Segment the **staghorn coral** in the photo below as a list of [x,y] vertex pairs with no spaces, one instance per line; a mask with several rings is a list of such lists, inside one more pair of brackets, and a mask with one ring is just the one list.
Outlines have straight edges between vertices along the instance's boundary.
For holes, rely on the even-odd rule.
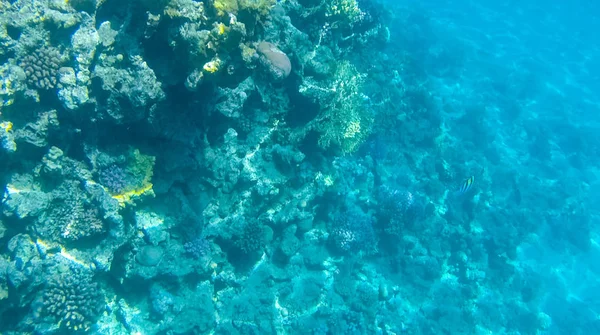
[[97,283],[93,281],[91,273],[79,268],[72,267],[69,271],[62,272],[61,274],[51,278],[46,287],[43,294],[43,300],[44,312],[55,317],[60,327],[68,331],[80,331],[85,332],[89,331],[92,325],[101,312],[104,298],[102,292]]
[[303,94],[320,105],[322,111],[307,127],[316,130],[319,134],[318,144],[326,150],[331,147],[339,149],[343,154],[355,152],[369,135],[373,125],[373,115],[366,105],[367,98],[362,92],[363,85],[366,75],[359,73],[355,67],[345,60],[337,66],[333,79],[323,87],[312,78],[306,77],[299,90]]
[[63,62],[62,57],[58,49],[50,47],[42,47],[27,55],[21,59],[20,66],[25,72],[28,85],[41,90],[50,90],[55,88],[57,84],[59,70]]

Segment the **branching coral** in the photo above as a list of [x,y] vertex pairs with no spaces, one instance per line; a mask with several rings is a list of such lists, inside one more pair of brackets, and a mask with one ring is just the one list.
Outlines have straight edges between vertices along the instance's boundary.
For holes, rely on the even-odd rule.
[[[74,194],[55,206],[50,215],[50,221],[47,223],[54,226],[52,228],[57,230],[60,239],[68,241],[77,241],[86,238],[92,237],[101,234],[105,231],[105,226],[96,208],[84,204],[84,200],[80,194]],[[64,189],[69,188],[65,184]]]
[[263,249],[266,243],[264,235],[263,225],[257,220],[247,220],[240,235],[235,241],[235,245],[244,253],[249,254]]
[[340,22],[340,24],[347,24],[351,25],[356,23],[363,19],[365,13],[360,10],[357,0],[329,0],[326,9],[326,15]]
[[336,147],[344,153],[354,152],[370,134],[373,123],[373,117],[365,102],[366,98],[361,91],[365,76],[359,73],[353,65],[346,61],[339,64],[334,75],[334,80],[324,87],[309,79],[304,82],[300,88],[301,93],[319,103],[321,107],[321,114],[309,125],[320,133],[319,144],[322,148]]
[[219,16],[224,16],[229,14],[233,14],[233,15],[237,14],[239,8],[238,1],[239,0],[214,0],[213,2],[213,6]]

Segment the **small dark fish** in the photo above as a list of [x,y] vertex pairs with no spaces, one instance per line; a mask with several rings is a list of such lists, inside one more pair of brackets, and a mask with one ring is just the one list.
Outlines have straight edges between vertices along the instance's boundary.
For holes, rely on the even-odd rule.
[[472,176],[463,182],[459,189],[456,193],[458,195],[464,194],[468,192],[472,187],[474,182],[474,176]]

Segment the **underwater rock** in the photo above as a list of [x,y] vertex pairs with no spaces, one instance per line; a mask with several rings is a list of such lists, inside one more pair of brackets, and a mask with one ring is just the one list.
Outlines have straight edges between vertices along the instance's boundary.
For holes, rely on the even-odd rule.
[[219,99],[223,100],[216,104],[215,109],[225,116],[232,118],[236,118],[240,117],[243,107],[251,92],[255,90],[255,84],[251,77],[248,77],[235,88],[234,89],[226,88],[218,88]]
[[18,93],[21,93],[27,89],[26,84],[26,74],[19,66],[13,65],[7,62],[7,63],[0,65],[0,108],[10,106],[13,104]]
[[165,220],[161,216],[156,213],[141,210],[135,213],[136,226],[143,232],[145,241],[154,245],[156,245],[167,240],[168,236],[168,232],[166,230]]
[[120,64],[114,64],[107,58],[102,62],[94,67],[93,76],[98,78],[101,83],[95,88],[102,92],[99,96],[97,108],[105,113],[117,123],[125,123],[143,120],[152,106],[163,100],[166,96],[154,71],[140,55],[130,55],[126,61],[121,57],[116,59],[121,59]]
[[55,109],[49,111],[40,113],[37,120],[34,122],[27,123],[23,128],[15,130],[15,136],[18,141],[24,141],[37,147],[44,147],[48,145],[48,137],[50,129],[59,129],[59,124],[57,112]]
[[35,298],[35,293],[44,282],[42,261],[37,251],[35,242],[26,234],[18,234],[10,239],[6,245],[10,262],[4,264],[0,264],[5,269],[0,269],[0,274],[6,278],[8,286],[12,289],[8,293],[11,295],[10,304],[15,307],[22,307],[31,302]]
[[163,249],[157,246],[143,246],[138,252],[135,257],[136,262],[143,266],[147,266],[150,267],[155,266],[159,264],[163,257],[164,251]]

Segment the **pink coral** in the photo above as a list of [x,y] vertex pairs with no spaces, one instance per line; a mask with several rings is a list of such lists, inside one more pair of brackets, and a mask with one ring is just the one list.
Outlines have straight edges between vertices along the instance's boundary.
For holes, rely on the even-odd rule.
[[274,79],[279,80],[285,79],[290,74],[292,66],[290,60],[287,55],[283,52],[276,46],[272,43],[263,41],[258,44],[257,49],[258,53],[261,55],[261,59],[264,65],[268,68],[269,72],[273,75]]

